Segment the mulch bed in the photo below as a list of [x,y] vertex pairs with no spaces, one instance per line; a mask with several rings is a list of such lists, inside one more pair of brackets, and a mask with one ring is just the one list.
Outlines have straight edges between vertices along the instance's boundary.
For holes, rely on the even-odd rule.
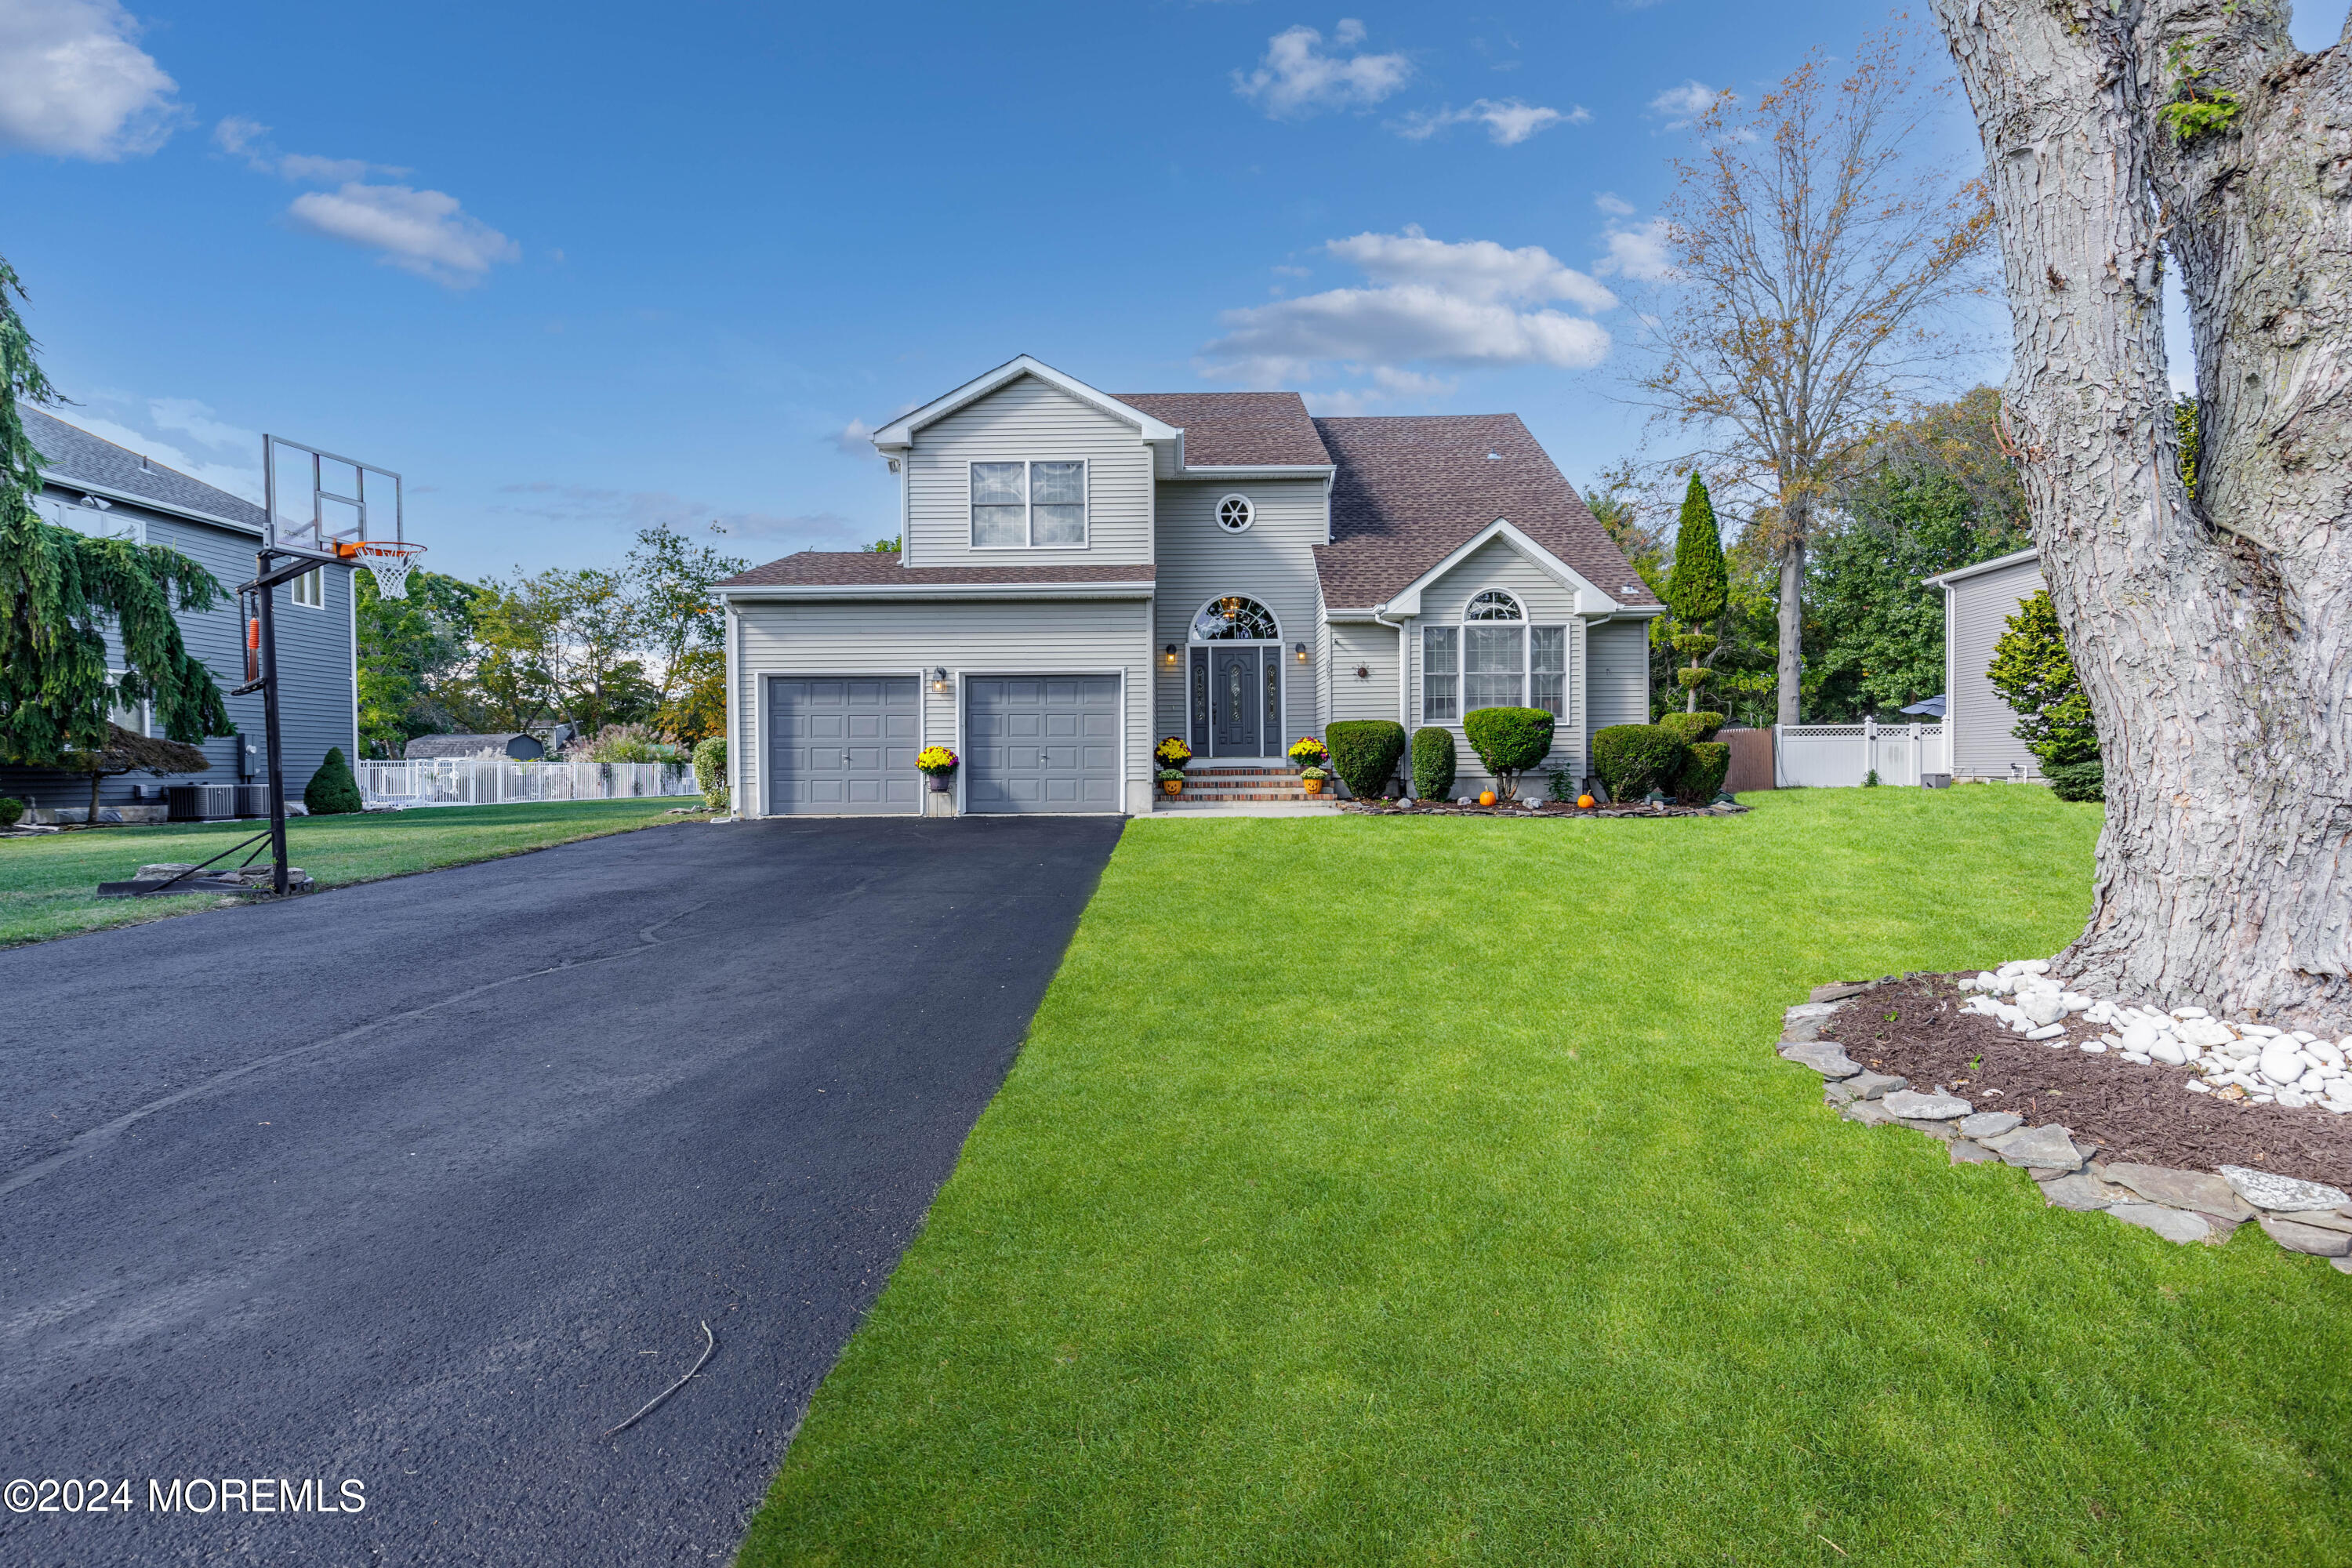
[[2024,1116],[2029,1125],[2053,1121],[2067,1127],[2078,1143],[2100,1145],[2106,1159],[2206,1171],[2228,1163],[2352,1189],[2352,1118],[2317,1110],[2245,1104],[2183,1090],[2189,1068],[2138,1065],[2074,1048],[2074,1043],[2103,1032],[2071,1016],[2063,1049],[2025,1040],[1992,1019],[1958,1010],[1965,996],[1949,975],[1916,975],[1885,983],[1852,998],[1823,1022],[1822,1037],[1841,1043],[1849,1057],[1869,1068],[1907,1078],[1916,1090],[1942,1086],[1983,1110],[2010,1110]]
[[1743,805],[1656,805],[1639,803],[1581,808],[1566,802],[1540,802],[1532,812],[1524,805],[1464,806],[1449,802],[1434,803],[1347,800],[1336,802],[1342,811],[1370,815],[1533,817],[1646,817],[1718,816],[1744,814],[1751,809]]

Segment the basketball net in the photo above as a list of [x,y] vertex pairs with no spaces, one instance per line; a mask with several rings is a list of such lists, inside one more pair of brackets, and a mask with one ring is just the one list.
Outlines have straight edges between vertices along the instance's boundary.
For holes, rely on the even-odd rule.
[[375,581],[380,595],[387,599],[404,599],[413,556],[422,552],[423,546],[412,543],[363,542],[351,548],[358,564],[369,571]]

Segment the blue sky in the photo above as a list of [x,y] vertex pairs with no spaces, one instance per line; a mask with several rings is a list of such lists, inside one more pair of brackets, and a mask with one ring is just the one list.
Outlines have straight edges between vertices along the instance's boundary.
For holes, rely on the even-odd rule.
[[[470,575],[616,561],[643,523],[722,521],[745,556],[848,546],[892,531],[892,485],[856,433],[1024,351],[1110,391],[1294,385],[1322,412],[1518,412],[1580,483],[1638,446],[1642,416],[1623,402],[1631,299],[1654,282],[1650,223],[1695,89],[1757,92],[1816,47],[1842,53],[1889,14],[1862,0],[1586,0],[1496,7],[1140,4],[855,6],[363,4],[0,0],[0,249],[25,277],[50,375],[80,406],[63,415],[231,489],[257,488],[263,428],[403,470],[429,565]],[[1958,98],[1941,152],[1974,156]]]

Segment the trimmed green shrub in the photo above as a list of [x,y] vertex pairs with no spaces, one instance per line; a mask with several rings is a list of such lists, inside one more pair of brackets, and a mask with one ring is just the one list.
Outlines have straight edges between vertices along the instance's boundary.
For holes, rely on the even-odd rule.
[[1405,750],[1406,735],[1402,724],[1387,721],[1339,721],[1327,725],[1326,735],[1332,768],[1357,799],[1374,799],[1385,791]]
[[709,737],[698,742],[693,750],[692,760],[696,779],[708,808],[715,812],[728,810],[730,803],[730,787],[728,776],[728,742],[724,735]]
[[1419,800],[1446,799],[1451,794],[1457,770],[1456,751],[1451,731],[1440,727],[1425,727],[1414,732],[1412,742],[1412,770],[1413,795]]
[[1498,781],[1498,795],[1505,799],[1517,798],[1518,775],[1540,763],[1549,752],[1556,718],[1545,710],[1521,707],[1490,707],[1470,710],[1463,719],[1465,734],[1489,773]]
[[2096,758],[2084,762],[2045,763],[2042,770],[2053,794],[2063,800],[2081,802],[2104,801],[2104,762]]
[[1712,741],[1726,721],[1726,715],[1718,712],[1701,710],[1696,712],[1669,713],[1657,720],[1657,726],[1666,730],[1687,745]]
[[1707,804],[1720,791],[1727,773],[1731,748],[1725,742],[1704,741],[1687,745],[1688,755],[1676,780],[1676,792],[1680,799],[1688,804]]
[[1613,725],[1598,731],[1592,738],[1593,763],[1613,801],[1635,801],[1649,791],[1679,777],[1689,749],[1683,741],[1658,724]]
[[359,813],[364,810],[363,800],[349,763],[339,746],[329,749],[319,770],[313,774],[305,790],[303,801],[309,813],[317,816]]
[[13,827],[21,820],[26,809],[26,803],[14,797],[0,796],[0,829]]

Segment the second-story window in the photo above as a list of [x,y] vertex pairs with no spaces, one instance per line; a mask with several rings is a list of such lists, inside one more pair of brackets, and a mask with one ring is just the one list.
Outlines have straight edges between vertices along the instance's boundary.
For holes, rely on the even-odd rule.
[[323,568],[320,566],[291,580],[289,584],[291,603],[297,605],[307,607],[324,607]]
[[977,548],[1083,546],[1087,543],[1087,474],[1084,461],[1030,461],[1026,462],[975,462],[971,465],[971,544]]

